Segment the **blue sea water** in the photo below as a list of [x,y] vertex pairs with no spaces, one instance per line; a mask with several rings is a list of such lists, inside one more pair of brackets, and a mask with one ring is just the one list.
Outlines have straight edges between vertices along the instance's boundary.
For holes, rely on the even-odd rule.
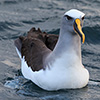
[[[0,100],[99,100],[100,96],[100,0],[0,0]],[[90,81],[87,87],[83,88],[84,89],[70,90],[63,90],[51,92],[48,92],[41,89],[34,84],[30,81],[23,78],[20,71],[20,61],[15,50],[14,44],[14,40],[20,36],[22,35],[22,36],[26,34],[32,27],[36,27],[36,28],[40,27],[43,31],[54,34],[58,34],[60,28],[61,18],[65,12],[73,8],[78,9],[86,14],[84,22],[84,25],[83,30],[86,36],[86,39],[85,44],[82,45],[82,58],[84,66],[89,70],[90,74]]]

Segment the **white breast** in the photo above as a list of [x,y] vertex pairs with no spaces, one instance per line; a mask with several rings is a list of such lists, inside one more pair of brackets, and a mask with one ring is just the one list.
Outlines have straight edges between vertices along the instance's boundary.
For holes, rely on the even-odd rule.
[[[81,88],[85,86],[88,82],[89,78],[89,74],[87,70],[86,69],[82,67],[82,64],[73,62],[71,63],[69,63],[69,60],[73,59],[72,58],[71,59],[70,56],[68,60],[64,59],[64,55],[62,60],[62,57],[56,60],[55,63],[54,63],[50,65],[49,63],[49,68],[48,66],[46,70],[42,70],[33,72],[30,67],[29,68],[24,60],[24,57],[22,60],[22,67],[21,69],[23,74],[25,78],[29,79],[35,83],[37,85],[42,88],[46,90],[56,90],[70,88]],[[75,58],[73,57],[74,60]]]

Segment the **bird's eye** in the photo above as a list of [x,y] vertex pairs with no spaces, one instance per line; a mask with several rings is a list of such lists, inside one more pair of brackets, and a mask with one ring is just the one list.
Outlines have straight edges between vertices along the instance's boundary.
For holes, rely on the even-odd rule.
[[65,16],[68,20],[72,20],[73,18],[67,15]]
[[82,17],[82,20],[84,20],[84,17]]

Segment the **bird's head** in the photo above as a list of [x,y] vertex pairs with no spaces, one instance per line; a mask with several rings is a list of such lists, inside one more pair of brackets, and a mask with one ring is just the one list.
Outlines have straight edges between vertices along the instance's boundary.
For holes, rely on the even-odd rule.
[[68,11],[64,14],[63,19],[63,23],[65,28],[66,27],[68,32],[69,31],[72,33],[74,33],[80,36],[82,40],[82,43],[86,42],[85,41],[85,35],[82,31],[83,22],[85,14],[84,13],[80,11],[75,9],[72,9]]

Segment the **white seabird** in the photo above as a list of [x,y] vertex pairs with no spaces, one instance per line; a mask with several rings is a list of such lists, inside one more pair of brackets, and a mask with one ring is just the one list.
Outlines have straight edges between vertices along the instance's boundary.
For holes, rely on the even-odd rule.
[[55,90],[64,89],[73,89],[85,87],[88,83],[89,79],[89,74],[88,70],[84,67],[82,63],[81,52],[81,39],[84,44],[85,38],[85,36],[81,29],[81,28],[83,24],[83,20],[85,15],[84,13],[80,11],[75,9],[71,9],[63,15],[62,20],[59,36],[59,39],[57,35],[49,34],[43,32],[42,33],[40,29],[36,30],[35,28],[32,28],[25,37],[19,37],[16,41],[15,39],[15,44],[17,52],[21,60],[21,70],[24,77],[30,80],[40,87],[41,88],[45,90],[51,91]]

